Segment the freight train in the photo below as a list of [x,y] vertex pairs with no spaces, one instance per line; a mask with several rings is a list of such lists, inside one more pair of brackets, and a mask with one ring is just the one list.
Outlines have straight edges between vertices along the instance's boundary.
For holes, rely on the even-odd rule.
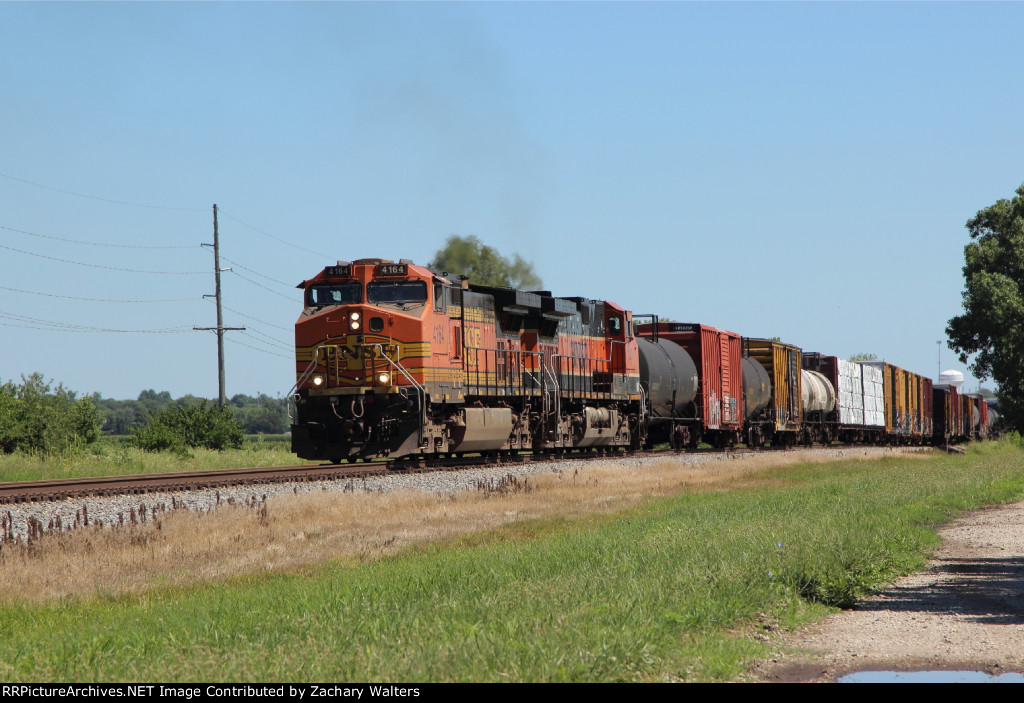
[[771,339],[748,338],[709,325],[662,322],[652,315],[637,315],[613,302],[478,285],[404,260],[361,259],[329,266],[302,284],[303,309],[295,325],[297,377],[293,395],[292,451],[302,458],[335,462],[427,455],[497,454],[522,451],[559,452],[590,448],[633,449],[668,443],[679,450],[705,443],[718,447],[850,442],[902,444],[949,443],[985,436],[992,420],[986,401],[884,362],[850,362]]

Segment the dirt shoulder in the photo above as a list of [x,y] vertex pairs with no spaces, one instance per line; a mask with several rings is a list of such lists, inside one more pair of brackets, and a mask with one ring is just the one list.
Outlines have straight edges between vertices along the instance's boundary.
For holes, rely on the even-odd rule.
[[882,595],[862,603],[856,610],[836,614],[816,626],[785,636],[782,643],[787,654],[759,665],[755,673],[761,681],[796,682],[829,682],[852,671],[983,670],[993,674],[1024,671],[1024,502],[975,511],[940,531],[943,542],[925,571],[902,579]]

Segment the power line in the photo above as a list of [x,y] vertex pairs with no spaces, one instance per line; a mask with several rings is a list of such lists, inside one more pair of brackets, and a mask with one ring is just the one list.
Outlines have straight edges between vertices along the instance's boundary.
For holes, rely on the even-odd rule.
[[221,208],[220,213],[240,224],[269,238],[286,245],[318,256],[327,259],[331,258],[326,255],[295,244],[275,236],[265,231],[255,227],[241,220],[226,212]]
[[132,303],[130,304],[185,302],[200,300],[203,299],[194,297],[190,298],[166,299],[136,300],[112,299],[102,299],[60,295],[58,294],[26,290],[0,286],[0,289],[9,291],[16,292],[38,296],[42,296],[81,301],[90,302],[121,303]]
[[189,327],[177,327],[153,329],[125,329],[103,328],[80,325],[71,323],[52,321],[0,311],[0,317],[22,323],[28,323],[32,325],[8,323],[0,323],[7,326],[19,327],[52,331],[75,332],[118,333],[175,333],[191,331]]
[[6,174],[0,173],[0,177],[53,191],[84,198],[110,203],[136,207],[165,210],[193,212],[201,212],[205,210],[201,208],[192,208],[172,207],[138,203],[105,198],[62,189],[56,188]]
[[256,330],[249,330],[243,333],[244,335],[249,336],[258,335],[261,339],[253,338],[257,341],[264,344],[269,344],[290,352],[294,352],[294,348],[291,344],[262,333]]
[[295,285],[287,283],[250,269],[227,257],[222,256],[221,258],[237,267],[268,280],[286,287],[290,289]]
[[84,245],[105,247],[139,249],[188,249],[197,248],[201,245],[181,245],[169,246],[139,245],[119,244],[92,242],[59,237],[51,235],[40,234],[2,225],[0,225],[0,229],[6,230],[35,237]]
[[225,310],[227,310],[235,314],[256,322],[260,325],[274,328],[285,331],[293,331],[293,328],[285,327],[268,323],[262,320],[225,306],[223,306]]
[[253,346],[245,343],[233,338],[230,338],[226,340],[233,344],[240,345],[259,352],[285,359],[294,360],[294,357],[290,356],[286,356],[282,354]]
[[206,275],[210,272],[204,271],[163,271],[141,270],[100,265],[62,259],[22,250],[4,245],[0,245],[1,248],[31,256],[59,262],[88,267],[126,272],[139,273],[158,275]]
[[293,297],[287,296],[265,286],[233,270],[230,272],[256,286],[273,294],[286,299],[294,303]]

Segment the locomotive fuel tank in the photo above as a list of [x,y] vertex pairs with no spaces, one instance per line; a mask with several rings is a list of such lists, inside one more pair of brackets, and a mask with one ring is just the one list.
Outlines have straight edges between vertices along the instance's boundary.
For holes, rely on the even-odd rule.
[[750,357],[744,357],[742,368],[745,418],[749,419],[758,416],[768,405],[771,399],[772,387],[769,375],[763,366],[756,360]]
[[646,337],[638,337],[639,361],[641,383],[648,395],[653,417],[667,417],[680,416],[697,395],[698,379],[696,366],[688,353],[676,343],[664,339],[656,341]]

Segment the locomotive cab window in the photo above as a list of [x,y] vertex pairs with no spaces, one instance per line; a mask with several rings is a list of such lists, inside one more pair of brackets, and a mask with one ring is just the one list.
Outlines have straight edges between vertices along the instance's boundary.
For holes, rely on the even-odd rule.
[[374,303],[425,303],[428,299],[426,282],[421,280],[400,280],[398,281],[379,281],[371,282],[367,287],[367,294],[369,302]]
[[353,304],[362,302],[362,285],[358,282],[348,282],[335,284],[317,285],[311,286],[308,291],[307,306],[319,306]]
[[620,336],[622,333],[622,322],[620,317],[613,315],[608,318],[608,331],[611,336]]
[[443,284],[439,281],[434,281],[433,287],[434,305],[434,310],[441,312],[444,312],[444,289]]

